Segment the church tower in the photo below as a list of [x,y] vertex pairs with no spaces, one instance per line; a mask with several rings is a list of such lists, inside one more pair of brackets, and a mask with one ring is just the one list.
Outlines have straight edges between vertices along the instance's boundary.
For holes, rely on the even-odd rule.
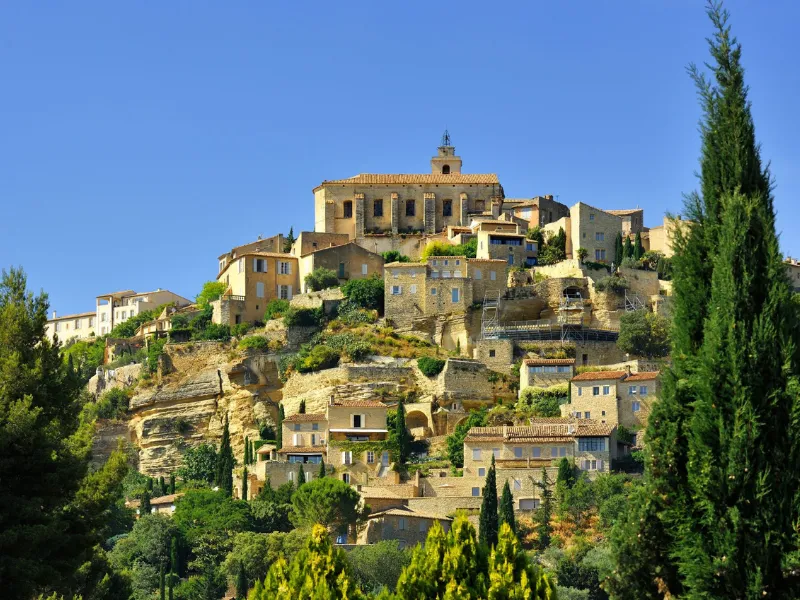
[[431,169],[432,174],[440,174],[444,175],[451,174],[461,174],[462,161],[461,158],[455,155],[455,149],[451,142],[449,133],[446,129],[442,137],[441,145],[438,148],[438,154],[431,159]]

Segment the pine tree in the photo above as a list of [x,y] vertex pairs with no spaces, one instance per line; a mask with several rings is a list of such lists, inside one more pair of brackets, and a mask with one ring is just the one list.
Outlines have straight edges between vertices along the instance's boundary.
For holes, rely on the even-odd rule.
[[487,596],[488,600],[549,600],[556,595],[555,583],[540,568],[529,561],[521,547],[519,541],[508,523],[501,523],[497,546],[491,554],[488,567],[488,574],[490,583]]
[[175,494],[176,486],[176,480],[174,472],[173,474],[170,474],[169,483],[169,494]]
[[306,412],[306,402],[304,399],[300,401],[298,409],[298,414],[305,414]]
[[551,522],[553,509],[552,502],[553,498],[552,483],[548,476],[547,469],[543,466],[541,478],[537,485],[540,489],[540,506],[535,515],[537,539],[536,547],[539,551],[543,551],[550,546],[552,533],[552,527]]
[[633,258],[634,253],[634,249],[629,236],[626,236],[625,238],[623,250],[623,258]]
[[324,460],[321,460],[320,464],[319,475],[318,473],[318,478],[324,478],[326,475],[326,468]]
[[641,236],[641,232],[636,232],[635,239],[633,251],[633,258],[638,261],[642,257],[644,253],[644,249],[642,243]]
[[707,10],[716,30],[709,43],[713,60],[714,84],[695,68],[691,69],[704,109],[702,128],[701,193],[687,196],[686,211],[693,225],[676,233],[673,267],[673,366],[663,374],[662,396],[651,412],[647,433],[648,448],[643,489],[632,498],[628,514],[611,535],[617,568],[608,584],[613,596],[621,599],[663,596],[710,599],[735,598],[800,598],[797,547],[793,526],[800,520],[796,491],[800,485],[800,405],[797,399],[797,321],[778,245],[769,170],[762,166],[740,61],[742,49],[730,33],[727,12],[715,3]]
[[277,449],[282,449],[282,428],[283,422],[285,418],[285,414],[283,404],[280,404],[278,413],[279,413],[277,426],[276,429],[276,443]]
[[242,483],[242,500],[248,500],[248,470],[246,466],[243,468]]
[[570,488],[574,486],[576,479],[575,466],[570,460],[565,457],[559,461],[556,483],[558,484],[562,484],[568,488]]
[[249,445],[249,438],[245,435],[244,442],[244,452],[243,463],[244,465],[248,465],[250,464]]
[[233,489],[233,468],[236,466],[230,441],[229,420],[226,413],[224,424],[222,439],[218,456],[217,471],[215,481],[216,485],[228,495],[232,497]]
[[164,565],[162,564],[159,569],[159,582],[160,600],[166,600],[165,569]]
[[510,527],[512,532],[516,536],[516,525],[514,511],[513,496],[507,479],[504,485],[499,506],[498,523],[501,525],[506,522]]
[[140,502],[140,517],[151,514],[152,509],[151,508],[150,495],[149,491],[145,490],[142,495]]
[[173,600],[173,591],[174,585],[178,577],[178,562],[177,539],[173,534],[170,545],[170,573],[168,583],[168,594],[169,600]]
[[299,467],[298,473],[297,476],[297,488],[299,489],[302,485],[306,483],[306,480],[304,471],[302,463],[301,463]]
[[615,256],[614,261],[616,266],[619,267],[624,257],[624,250],[622,236],[621,232],[618,232],[615,237]]
[[498,508],[496,484],[496,475],[494,454],[492,456],[491,465],[486,477],[486,482],[483,489],[483,497],[480,511],[479,524],[479,538],[481,543],[486,545],[490,548],[497,544],[498,524]]
[[398,404],[395,422],[395,435],[398,451],[398,460],[401,465],[405,465],[408,460],[409,448],[410,440],[408,431],[406,426],[404,400],[401,398]]
[[238,573],[236,585],[236,596],[238,600],[246,600],[247,596],[248,588],[248,584],[246,575],[244,567],[244,563],[240,563],[239,571]]

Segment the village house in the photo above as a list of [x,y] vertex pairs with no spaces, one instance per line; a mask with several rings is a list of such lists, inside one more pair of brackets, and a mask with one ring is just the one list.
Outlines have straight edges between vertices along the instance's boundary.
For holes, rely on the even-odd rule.
[[221,297],[211,303],[213,308],[212,321],[217,324],[232,325],[263,320],[267,303],[275,298],[290,300],[299,289],[298,258],[288,253],[267,251],[262,248],[276,246],[280,239],[270,238],[238,247],[219,257],[219,270],[217,281],[225,283],[226,288]]
[[98,335],[109,334],[114,327],[143,312],[148,311],[167,304],[171,304],[177,307],[182,307],[190,305],[191,301],[172,292],[158,288],[156,291],[140,293],[130,290],[97,296],[96,303],[96,322],[98,329]]
[[657,400],[659,392],[659,372],[647,372],[631,373],[629,366],[625,370],[591,371],[580,374],[571,379],[570,402],[561,406],[562,415],[582,419],[592,419],[615,425],[621,424],[630,429],[638,430],[645,427],[653,402]]
[[430,514],[406,507],[394,507],[370,513],[365,523],[358,532],[357,545],[372,544],[382,541],[391,540],[397,540],[400,548],[411,547],[425,543],[429,529],[437,522],[441,525],[445,532],[449,532],[452,522],[452,518]]
[[637,234],[647,230],[644,225],[643,209],[637,208],[636,209],[614,210],[607,210],[606,212],[612,215],[618,216],[621,218],[622,230],[622,236]]
[[310,291],[306,283],[306,276],[319,268],[324,268],[335,272],[341,285],[352,279],[362,279],[374,276],[383,277],[384,260],[382,256],[365,249],[354,242],[348,242],[341,245],[335,245],[315,250],[299,257],[299,285],[303,293]]
[[497,220],[474,222],[473,231],[477,236],[478,242],[476,258],[481,259],[490,259],[506,261],[510,267],[516,266],[529,268],[536,265],[538,251],[537,242],[526,239],[525,235],[519,232],[519,226],[512,222]]
[[96,311],[60,316],[53,310],[52,318],[47,321],[45,327],[45,333],[49,340],[52,342],[57,334],[59,340],[64,343],[74,340],[79,340],[95,336]]
[[580,248],[586,248],[588,261],[612,263],[615,257],[615,242],[617,233],[622,233],[622,217],[580,202],[571,207],[569,215],[547,225],[543,228],[546,233],[546,237],[557,234],[560,229],[564,229],[566,236],[566,258],[578,259],[577,253]]
[[361,245],[378,253],[399,248],[393,239],[400,234],[431,235],[444,231],[449,226],[468,226],[473,215],[487,213],[499,216],[503,200],[503,191],[496,174],[462,174],[462,161],[451,144],[449,136],[446,132],[436,154],[430,161],[431,172],[427,174],[361,174],[349,178],[323,181],[314,191],[316,231],[330,233],[344,233]]
[[691,226],[691,221],[682,220],[682,216],[678,215],[675,217],[664,216],[662,225],[645,229],[641,236],[644,249],[647,251],[657,251],[662,253],[666,257],[672,257],[674,254],[674,239],[676,231],[680,230],[686,232],[687,227]]
[[800,292],[800,261],[791,257],[787,257],[784,261],[791,286],[795,292]]
[[[173,514],[176,509],[176,502],[184,494],[180,493],[176,493],[154,498],[150,500],[152,514],[163,514],[169,516]],[[137,499],[125,501],[125,507],[135,510],[135,518],[138,519],[141,517],[140,511],[141,501]]]
[[291,248],[291,254],[298,257],[304,256],[320,250],[337,246],[341,246],[350,242],[350,237],[344,233],[338,233],[312,232],[305,231],[298,234]]
[[575,358],[554,359],[532,358],[523,360],[520,370],[520,384],[519,389],[520,397],[526,387],[539,387],[544,388],[567,383],[571,380],[575,373]]
[[165,307],[156,319],[142,323],[137,329],[135,333],[135,337],[147,337],[155,335],[157,337],[164,337],[172,328],[172,318],[179,313],[189,319],[200,314],[200,310],[193,305],[180,308],[170,305]]
[[523,219],[529,223],[528,228],[533,228],[537,226],[542,227],[569,215],[569,209],[566,205],[554,200],[552,195],[547,195],[530,198],[524,198],[504,199],[502,210],[504,214],[512,214],[516,217]]

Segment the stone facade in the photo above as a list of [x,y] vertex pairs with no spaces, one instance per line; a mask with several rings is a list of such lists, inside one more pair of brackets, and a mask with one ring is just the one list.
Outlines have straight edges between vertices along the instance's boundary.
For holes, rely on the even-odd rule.
[[346,234],[342,234],[319,232],[302,232],[298,235],[291,248],[291,254],[298,257],[305,256],[317,251],[332,247],[346,244],[350,241],[350,237]]
[[535,241],[527,240],[524,234],[516,233],[508,233],[482,230],[477,233],[478,241],[477,258],[499,260],[507,262],[509,267],[534,267],[537,263],[538,249]]
[[520,370],[520,397],[525,388],[530,387],[540,387],[544,388],[566,383],[574,376],[575,364],[575,359],[549,359],[534,358],[523,360]]
[[358,544],[373,544],[380,541],[389,540],[398,540],[400,548],[412,547],[418,544],[424,544],[429,530],[434,523],[439,522],[445,532],[449,531],[452,519],[422,512],[405,507],[395,507],[371,513],[358,535]]
[[334,271],[339,279],[339,283],[343,284],[352,279],[361,279],[374,276],[383,277],[383,269],[384,261],[381,255],[367,250],[352,241],[345,244],[317,250],[299,258],[299,286],[304,293],[310,291],[305,281],[307,275],[311,274],[316,268],[324,268]]
[[637,208],[638,209],[616,210],[611,210],[605,211],[611,214],[620,217],[622,221],[622,235],[627,235],[639,233],[645,231],[643,213],[643,209]]
[[658,251],[669,257],[674,256],[674,238],[677,230],[681,230],[685,233],[687,227],[691,226],[691,221],[684,221],[679,214],[676,218],[664,216],[662,225],[650,228],[647,234],[647,243],[643,237],[643,243],[645,250]]
[[577,252],[580,247],[586,248],[588,252],[587,259],[591,261],[612,263],[615,257],[615,244],[616,234],[622,232],[622,218],[618,216],[580,202],[570,208],[570,229],[567,233],[568,239],[567,245],[571,248],[571,253],[568,249],[567,256],[571,258],[577,258]]
[[483,363],[489,368],[496,371],[504,373],[510,373],[514,362],[514,345],[513,341],[504,339],[477,340],[473,354],[473,358]]

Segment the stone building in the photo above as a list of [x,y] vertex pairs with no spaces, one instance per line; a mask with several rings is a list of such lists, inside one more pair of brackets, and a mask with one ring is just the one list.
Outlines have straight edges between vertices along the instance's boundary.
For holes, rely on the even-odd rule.
[[288,253],[265,251],[261,247],[272,247],[278,242],[271,238],[235,248],[218,258],[220,270],[216,280],[225,283],[227,289],[219,299],[211,303],[213,307],[213,322],[220,324],[233,325],[240,323],[262,321],[268,301],[276,298],[290,300],[299,288],[299,279],[298,258]]
[[480,227],[476,229],[478,241],[477,259],[490,259],[506,261],[510,267],[532,267],[536,265],[538,252],[537,242],[526,239],[526,235],[519,233],[517,225],[512,223],[500,225],[504,221],[495,221],[489,222],[485,221],[480,223]]
[[561,227],[565,230],[566,238],[566,258],[577,259],[577,253],[580,248],[585,248],[587,252],[587,260],[598,262],[605,262],[610,264],[615,258],[615,244],[616,234],[622,232],[622,217],[580,202],[570,207],[570,215],[545,226],[544,230],[547,235],[555,235]]
[[339,279],[339,283],[343,284],[352,279],[361,279],[376,276],[383,278],[383,269],[384,261],[382,256],[365,249],[354,242],[348,242],[341,245],[335,245],[325,248],[318,249],[299,257],[299,285],[303,293],[310,291],[305,282],[306,276],[312,273],[316,268],[325,268],[334,271]]
[[424,544],[429,530],[435,522],[439,522],[445,532],[449,531],[452,522],[451,518],[426,513],[406,507],[395,507],[370,513],[365,524],[358,533],[357,544],[373,544],[377,542],[389,540],[397,540],[400,548],[412,547],[418,544]]
[[191,301],[172,292],[160,288],[154,291],[141,293],[130,290],[101,295],[96,297],[96,330],[98,335],[109,334],[114,327],[143,312],[152,310],[166,304],[172,304],[178,308],[190,305]]
[[643,209],[637,208],[636,209],[614,210],[605,211],[611,214],[620,217],[622,222],[622,235],[630,235],[646,231],[643,220]]
[[623,370],[591,371],[577,375],[571,381],[570,403],[561,406],[562,414],[579,419],[592,419],[614,425],[620,424],[630,429],[638,430],[645,426],[654,401],[656,401],[659,393],[659,372],[649,372],[631,373],[630,366]]
[[306,232],[301,232],[298,235],[291,248],[291,254],[298,257],[304,256],[323,249],[346,244],[350,241],[350,237],[346,234],[342,233]]
[[[560,459],[565,457],[573,460],[581,470],[596,472],[609,472],[611,461],[617,457],[617,446],[615,434],[616,425],[595,420],[582,420],[566,418],[533,418],[530,426],[520,427],[508,426],[471,428],[464,439],[464,476],[485,477],[494,456],[498,480],[503,478],[503,471],[507,469],[532,469],[539,473],[543,467],[555,467]],[[473,489],[472,496],[481,494]]]
[[538,226],[542,227],[550,223],[557,221],[562,218],[570,215],[570,209],[566,205],[554,200],[552,195],[545,195],[532,198],[516,199],[504,199],[504,201],[502,209],[504,213],[511,214],[528,222],[530,228]]
[[448,226],[468,226],[475,214],[488,213],[499,216],[503,200],[503,191],[496,174],[462,174],[462,159],[456,155],[447,133],[436,155],[430,161],[431,172],[427,174],[362,174],[344,179],[326,180],[314,189],[315,207],[315,231],[329,233],[344,233],[367,249],[381,252],[396,248],[395,239],[399,234],[432,235],[446,230]]
[[47,321],[45,327],[45,333],[48,338],[52,342],[57,334],[59,340],[63,343],[76,339],[79,340],[95,336],[96,311],[60,316],[53,310],[52,318]]
[[544,388],[569,382],[574,375],[575,367],[575,358],[555,359],[532,358],[523,360],[520,372],[520,397],[525,388],[530,387],[540,387]]
[[784,261],[786,268],[788,278],[789,276],[790,283],[794,291],[800,292],[800,261],[791,257],[787,257]]

